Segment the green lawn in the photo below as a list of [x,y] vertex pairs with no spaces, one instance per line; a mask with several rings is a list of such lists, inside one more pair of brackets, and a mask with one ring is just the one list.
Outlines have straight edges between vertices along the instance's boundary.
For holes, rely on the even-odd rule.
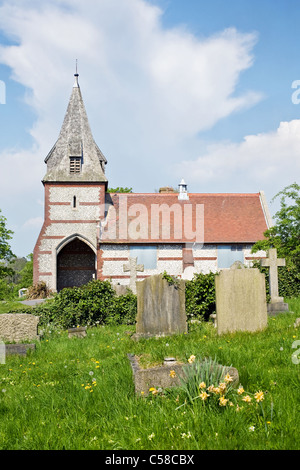
[[[34,352],[28,353],[27,357],[7,356],[5,364],[0,364],[0,449],[68,449],[135,450],[258,449],[299,449],[299,406],[300,402],[299,389],[300,364],[291,357],[300,346],[293,350],[294,343],[300,340],[300,330],[294,328],[294,320],[300,316],[300,299],[293,299],[288,302],[293,313],[281,314],[274,318],[269,318],[269,325],[265,331],[253,334],[239,333],[219,337],[211,324],[205,323],[190,327],[189,334],[164,338],[132,341],[127,331],[134,332],[134,326],[111,326],[89,328],[87,337],[82,339],[69,339],[65,331],[47,331]],[[142,363],[146,366],[162,362],[165,356],[175,356],[178,360],[187,361],[190,356],[203,357],[216,357],[220,364],[235,366],[238,370],[241,384],[250,397],[257,391],[263,391],[264,399],[261,403],[240,401],[238,406],[220,406],[199,400],[184,404],[182,392],[174,389],[171,393],[151,394],[146,398],[135,396],[131,367],[127,356],[130,352],[142,357]],[[2,314],[8,305],[0,304]]]

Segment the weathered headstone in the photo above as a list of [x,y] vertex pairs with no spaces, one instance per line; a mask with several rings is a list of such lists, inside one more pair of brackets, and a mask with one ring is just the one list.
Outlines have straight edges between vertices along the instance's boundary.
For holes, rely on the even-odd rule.
[[288,304],[284,303],[284,299],[281,297],[279,297],[278,282],[278,267],[286,265],[285,259],[281,258],[281,259],[277,258],[277,249],[272,248],[268,252],[268,258],[261,260],[261,265],[265,267],[269,267],[269,282],[271,301],[268,305],[268,313],[271,315],[280,312],[288,311]]
[[20,343],[23,341],[32,340],[37,340],[40,338],[38,334],[38,329],[39,317],[34,315],[28,314],[17,314],[12,313],[8,314],[0,314],[0,340],[7,342],[11,342]]
[[181,280],[177,280],[171,284],[160,274],[149,277],[142,281],[137,283],[137,315],[136,332],[134,339],[141,337],[162,336],[166,336],[174,334],[187,333],[187,319],[185,309],[185,281]]
[[232,264],[230,268],[231,270],[238,269],[245,269],[245,265],[240,261],[238,260],[236,261]]
[[137,258],[129,258],[129,262],[127,264],[123,265],[123,271],[126,272],[130,272],[130,282],[129,286],[133,293],[136,294],[136,290],[137,272],[143,272],[144,270],[144,266],[140,264],[139,266],[137,263]]
[[267,311],[265,281],[265,276],[256,268],[251,269],[235,269],[223,270],[215,277],[216,297],[217,331],[219,335],[228,332],[243,331],[255,332],[263,329],[267,326]]
[[115,291],[117,297],[125,295],[128,293],[128,286],[119,284],[113,284],[112,286]]

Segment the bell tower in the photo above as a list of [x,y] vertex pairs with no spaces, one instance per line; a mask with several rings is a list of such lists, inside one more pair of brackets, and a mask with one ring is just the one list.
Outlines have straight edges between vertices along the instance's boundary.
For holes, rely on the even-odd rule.
[[42,182],[45,190],[45,208],[44,223],[34,249],[34,283],[44,281],[53,290],[60,290],[65,287],[80,286],[97,277],[97,236],[99,224],[104,215],[105,194],[107,187],[107,180],[105,174],[106,159],[95,142],[91,131],[78,80],[79,75],[76,70],[73,88],[62,126],[56,142],[45,159],[47,170]]

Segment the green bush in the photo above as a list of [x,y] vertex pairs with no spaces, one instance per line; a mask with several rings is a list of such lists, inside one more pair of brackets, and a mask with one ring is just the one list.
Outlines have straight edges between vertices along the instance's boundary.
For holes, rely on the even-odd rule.
[[188,319],[201,319],[208,320],[210,315],[215,312],[216,308],[215,299],[215,273],[211,272],[207,274],[199,273],[194,276],[193,280],[186,282],[186,311]]
[[67,288],[63,289],[51,299],[35,308],[35,313],[40,316],[40,324],[47,325],[48,323],[55,324],[63,328],[68,328],[76,326],[85,326],[101,324],[131,324],[135,322],[136,312],[136,296],[130,292],[126,295],[117,297],[113,288],[110,282],[97,280],[89,283],[81,287]]
[[[285,267],[278,267],[278,284],[279,296],[287,298],[296,297],[300,296],[300,274],[298,270],[295,266],[289,266]],[[258,268],[261,272],[265,274],[266,282],[266,287],[267,301],[270,302],[269,277],[269,268],[261,266],[259,261],[255,261],[253,264],[253,267]]]

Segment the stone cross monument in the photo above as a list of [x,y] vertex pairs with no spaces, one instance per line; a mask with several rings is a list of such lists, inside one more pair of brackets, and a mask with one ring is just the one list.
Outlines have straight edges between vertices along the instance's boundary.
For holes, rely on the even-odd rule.
[[278,267],[286,265],[285,259],[281,259],[277,258],[277,249],[273,248],[268,250],[268,258],[261,260],[261,266],[269,267],[269,281],[271,301],[268,305],[268,312],[272,314],[272,313],[288,311],[288,304],[284,303],[284,299],[281,297],[279,297],[278,282]]
[[144,270],[144,265],[138,265],[137,262],[137,258],[129,258],[129,262],[127,264],[123,265],[123,271],[126,272],[130,272],[130,282],[129,286],[133,293],[136,294],[136,288],[137,272],[143,272]]

